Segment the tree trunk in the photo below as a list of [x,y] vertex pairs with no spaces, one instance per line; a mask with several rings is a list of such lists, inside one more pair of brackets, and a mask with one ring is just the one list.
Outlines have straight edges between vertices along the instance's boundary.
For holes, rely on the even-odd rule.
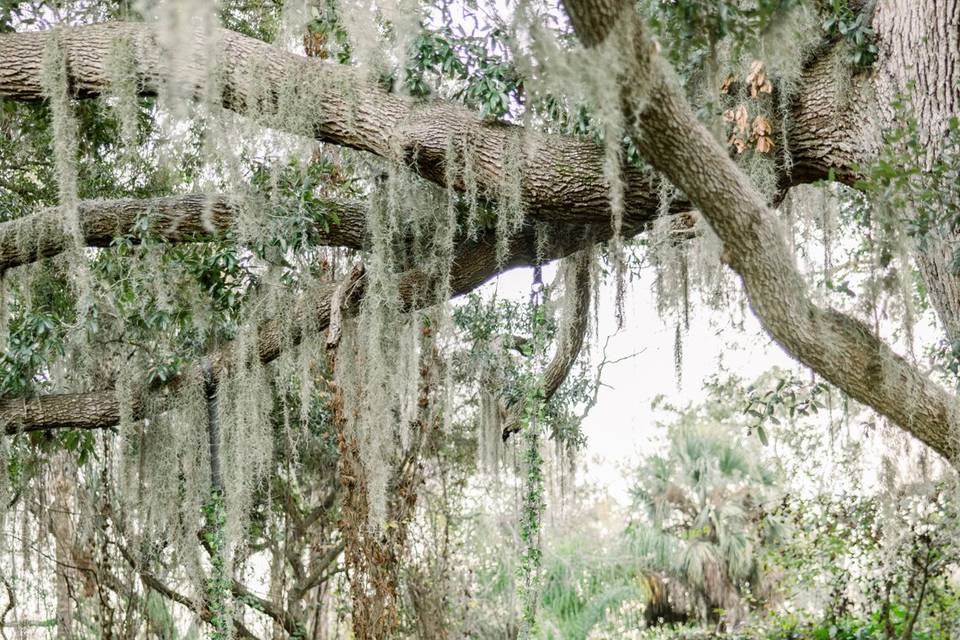
[[[909,99],[911,115],[916,118],[921,145],[927,149],[926,168],[938,159],[948,127],[949,119],[960,114],[960,0],[885,0],[877,5],[873,23],[880,45],[880,53],[872,78],[877,110],[880,115],[879,126],[885,131],[891,131],[902,125],[902,114],[897,113],[892,104],[901,96]],[[944,228],[932,231],[927,250],[917,252],[916,261],[928,290],[931,302],[941,321],[947,337],[951,342],[960,340],[960,279],[951,264],[960,243],[960,234]]]
[[72,515],[74,504],[72,484],[67,476],[68,470],[73,467],[67,453],[60,452],[52,459],[52,485],[49,490],[53,498],[48,511],[48,527],[54,543],[56,610],[56,618],[57,638],[64,640],[73,639],[73,579],[75,579],[73,550],[75,542]]

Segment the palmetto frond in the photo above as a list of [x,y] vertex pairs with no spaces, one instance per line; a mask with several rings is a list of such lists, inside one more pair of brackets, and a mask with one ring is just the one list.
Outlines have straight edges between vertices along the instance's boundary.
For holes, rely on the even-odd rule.
[[701,617],[712,617],[717,609],[732,609],[740,605],[742,585],[755,583],[762,578],[758,561],[760,547],[767,541],[776,537],[780,525],[772,520],[767,527],[765,513],[776,497],[776,473],[739,433],[722,425],[697,422],[683,424],[671,431],[669,451],[647,461],[639,470],[637,486],[633,490],[637,515],[630,528],[631,548],[640,563],[648,570],[675,579],[695,602]]

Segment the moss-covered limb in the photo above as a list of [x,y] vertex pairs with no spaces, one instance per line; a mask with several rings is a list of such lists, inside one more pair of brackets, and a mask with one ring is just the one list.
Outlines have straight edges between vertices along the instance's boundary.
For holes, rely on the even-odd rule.
[[[565,331],[561,332],[553,358],[544,366],[542,386],[544,404],[550,400],[566,379],[580,354],[589,324],[592,295],[591,271],[592,267],[591,262],[595,259],[591,251],[585,250],[568,259],[576,261],[572,270],[573,278],[564,285],[573,288],[574,306],[565,311],[571,314]],[[524,413],[528,410],[522,401],[503,409],[506,416],[502,429],[502,437],[505,441],[512,433],[520,432]]]
[[[92,392],[67,394],[55,394],[41,398],[0,400],[0,422],[3,426],[5,435],[50,429],[98,429],[114,427],[120,422],[120,404],[115,392],[112,389]],[[134,406],[134,413],[140,414],[140,405]]]
[[[627,117],[628,132],[642,154],[688,196],[699,209],[724,244],[724,259],[740,276],[752,307],[767,332],[788,352],[855,399],[876,410],[950,460],[958,453],[957,435],[960,424],[956,399],[876,336],[863,323],[841,313],[820,307],[811,300],[780,221],[751,183],[707,129],[699,123],[670,70],[647,33],[645,25],[631,13],[624,13],[621,20],[604,31],[591,33],[588,41],[610,42],[630,53],[630,66],[622,81],[622,106]],[[566,0],[564,5],[578,7],[570,12],[577,35],[595,26],[574,17],[590,11],[595,0]]]
[[267,616],[279,624],[290,637],[301,638],[306,636],[305,628],[303,622],[274,602],[256,595],[240,582],[234,579],[231,584],[231,593],[237,600],[250,608]]
[[[610,215],[609,195],[603,169],[604,151],[601,146],[572,137],[541,134],[506,124],[486,121],[465,108],[438,101],[422,103],[388,92],[366,78],[362,70],[290,54],[268,44],[227,30],[217,32],[222,89],[218,97],[227,108],[250,114],[266,126],[284,128],[342,146],[364,150],[389,159],[399,156],[421,175],[443,186],[449,174],[445,165],[450,138],[467,141],[463,161],[471,167],[471,184],[455,184],[456,189],[474,191],[480,197],[497,200],[503,184],[511,182],[505,153],[519,136],[523,149],[522,158],[511,158],[519,172],[522,205],[528,216],[541,221],[570,222],[606,222]],[[133,23],[112,23],[60,29],[57,37],[68,61],[70,87],[77,97],[93,97],[109,92],[109,63],[112,44],[119,39],[133,43],[137,53],[138,86],[142,94],[155,94],[164,77],[187,84],[205,79],[205,61],[197,60],[189,68],[169,69],[153,26]],[[0,38],[0,97],[22,100],[43,99],[40,76],[45,33],[3,33]],[[646,222],[656,213],[657,192],[644,171],[625,167],[625,222]],[[269,85],[252,106],[250,77],[262,78]],[[206,94],[203,85],[194,87],[197,96]],[[262,104],[265,95],[272,104]]]
[[[90,247],[108,247],[119,239],[128,238],[135,243],[145,236],[172,243],[206,241],[223,234],[234,225],[242,209],[256,204],[237,196],[214,194],[190,194],[186,195],[144,199],[120,199],[83,201],[78,204],[77,213],[83,242]],[[72,248],[74,239],[64,230],[63,211],[58,206],[0,224],[0,271],[56,255]],[[365,212],[362,203],[347,201],[327,201],[324,219],[316,224],[315,240],[320,244],[358,249],[363,245]]]
[[[239,580],[226,575],[222,556],[224,552],[222,535],[223,519],[223,485],[214,470],[215,448],[211,445],[211,483],[215,488],[204,512],[205,525],[198,535],[201,545],[210,557],[212,569],[220,575],[212,575],[208,581],[208,600],[212,591],[221,598],[228,597],[241,604],[270,618],[292,638],[306,637],[306,626],[302,614],[304,607],[300,603],[310,591],[325,581],[331,574],[328,570],[343,551],[343,544],[336,545],[321,556],[314,558],[307,571],[303,570],[298,552],[306,546],[311,526],[319,520],[321,514],[328,513],[338,492],[333,490],[324,501],[303,517],[299,516],[288,538],[289,560],[296,579],[288,595],[289,607],[285,608],[281,602],[258,596]],[[224,610],[224,605],[216,606],[212,603],[207,603],[211,611]],[[294,509],[289,512],[299,514],[299,510]]]
[[881,132],[874,127],[874,104],[870,80],[867,74],[854,75],[843,46],[833,45],[819,51],[817,56],[808,64],[801,79],[802,87],[798,96],[792,100],[790,111],[785,117],[791,164],[790,176],[780,176],[781,189],[800,184],[806,184],[829,178],[850,184],[862,178],[860,167],[865,166],[876,152]]
[[[368,446],[360,428],[346,419],[344,413],[355,409],[343,407],[344,402],[350,402],[341,390],[352,385],[348,375],[339,379],[335,398],[331,403],[338,430],[338,443],[341,453],[338,472],[344,491],[341,526],[344,543],[344,556],[350,580],[352,605],[352,627],[357,638],[379,639],[396,637],[400,623],[402,585],[400,576],[410,525],[415,515],[419,490],[424,478],[423,451],[431,445],[442,418],[443,395],[437,387],[441,383],[443,366],[436,343],[441,313],[416,314],[408,327],[414,333],[418,355],[412,376],[416,376],[416,410],[410,415],[398,415],[398,424],[379,424],[367,427],[400,434],[400,447],[373,468],[364,457],[363,446]],[[378,482],[387,485],[383,495],[377,495]],[[347,366],[354,366],[354,360],[340,360]],[[346,353],[350,354],[354,346],[350,345]]]
[[[535,220],[568,222],[608,220],[611,213],[602,146],[569,137],[540,134],[517,127],[485,121],[467,109],[437,100],[422,104],[388,92],[367,80],[362,70],[289,54],[264,43],[227,30],[216,33],[219,42],[222,91],[218,97],[226,107],[255,117],[266,125],[314,136],[323,141],[364,150],[391,159],[399,149],[403,159],[425,177],[441,185],[454,175],[457,189],[482,197],[497,199],[509,168],[505,164],[506,151],[519,134],[525,151],[516,163],[521,175],[521,201],[526,214]],[[824,178],[831,167],[839,177],[849,174],[860,150],[864,119],[863,108],[871,103],[867,79],[861,77],[853,84],[836,73],[838,65],[846,65],[843,48],[837,45],[822,48],[796,82],[799,89],[784,120],[789,124],[791,153],[796,155],[796,171],[780,175],[782,186]],[[143,95],[155,94],[165,77],[187,85],[205,77],[202,60],[185,69],[169,69],[153,27],[144,24],[112,23],[62,29],[58,37],[68,61],[70,87],[79,98],[110,94],[110,54],[117,41],[136,44],[136,85]],[[0,34],[0,96],[21,100],[43,99],[40,80],[44,33]],[[656,188],[643,173],[627,167],[623,173],[625,223],[649,220],[658,203]],[[451,138],[463,141],[463,153],[456,154],[470,172],[452,171],[446,166]],[[250,77],[264,77],[270,86],[259,92],[256,107],[250,107]],[[195,94],[204,96],[204,86],[195,86]],[[299,114],[296,118],[279,117],[292,112]],[[265,95],[273,104],[261,104]]]
[[[574,227],[551,237],[549,245],[538,252],[535,234],[527,228],[513,239],[506,265],[498,265],[495,240],[488,235],[473,242],[464,242],[455,252],[449,283],[449,295],[456,296],[468,293],[505,269],[535,264],[542,259],[550,260],[566,256],[593,242],[609,237],[609,224],[585,231]],[[44,395],[36,398],[16,398],[0,399],[0,422],[6,434],[66,428],[95,429],[116,427],[121,421],[121,405],[113,388],[80,393]],[[277,358],[284,348],[298,345],[303,338],[303,330],[308,326],[317,331],[325,331],[330,325],[332,306],[337,299],[337,284],[332,283],[323,287],[297,311],[292,322],[265,321],[256,332],[260,362],[267,363]],[[182,375],[173,378],[162,387],[143,385],[133,390],[132,419],[142,418],[148,410],[162,410],[182,380]],[[400,299],[409,309],[431,305],[437,301],[424,296],[422,292],[436,290],[431,276],[418,269],[412,269],[400,275]],[[356,315],[363,292],[362,268],[355,273],[356,282],[349,287],[342,311],[344,315]],[[226,345],[209,358],[214,364],[212,372],[216,382],[228,371],[233,345]]]

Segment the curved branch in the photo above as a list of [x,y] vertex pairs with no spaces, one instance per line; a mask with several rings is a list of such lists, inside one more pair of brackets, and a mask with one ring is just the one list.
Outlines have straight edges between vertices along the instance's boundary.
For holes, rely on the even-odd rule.
[[[556,351],[553,357],[544,369],[542,381],[544,402],[549,401],[567,378],[581,351],[589,323],[592,286],[590,268],[593,257],[590,251],[583,250],[575,257],[568,273],[568,279],[565,285],[571,289],[569,295],[575,296],[574,305],[569,311],[570,317],[560,319],[567,326],[562,326]],[[502,437],[505,442],[510,435],[519,431],[524,407],[522,402],[518,402],[500,410],[504,417]]]
[[[853,398],[875,409],[950,460],[957,452],[958,417],[957,400],[872,333],[864,323],[831,309],[819,307],[811,300],[786,239],[785,230],[749,180],[696,118],[666,62],[661,58],[642,21],[633,13],[627,0],[563,0],[578,35],[610,55],[612,51],[622,52],[624,67],[621,82],[621,102],[630,135],[645,158],[674,183],[703,214],[724,244],[724,259],[740,277],[753,310],[764,328],[784,349]],[[617,23],[601,25],[579,19],[594,7],[611,3],[621,6]]]
[[[110,428],[120,424],[121,406],[114,389],[103,389],[84,393],[53,394],[32,398],[0,399],[0,424],[6,434],[69,428],[92,429]],[[449,283],[450,295],[458,296],[473,290],[503,270],[565,256],[609,234],[609,224],[598,230],[571,229],[568,233],[554,234],[547,246],[538,252],[535,234],[528,229],[513,240],[507,262],[499,265],[494,240],[490,236],[461,245],[456,253]],[[358,268],[349,277],[350,283],[343,301],[337,294],[338,286],[334,283],[322,286],[293,313],[293,319],[285,322],[270,320],[263,322],[258,329],[258,349],[261,362],[270,363],[285,349],[296,347],[311,332],[323,332],[329,327],[333,305],[342,305],[344,316],[356,315],[363,292],[363,270]],[[133,394],[130,410],[134,419],[142,418],[149,412],[161,412],[184,378],[181,374],[162,387],[144,385]],[[401,301],[411,309],[429,306],[440,301],[422,294],[437,289],[431,276],[418,269],[411,269],[400,276]],[[213,384],[229,373],[233,345],[228,345],[208,358]]]

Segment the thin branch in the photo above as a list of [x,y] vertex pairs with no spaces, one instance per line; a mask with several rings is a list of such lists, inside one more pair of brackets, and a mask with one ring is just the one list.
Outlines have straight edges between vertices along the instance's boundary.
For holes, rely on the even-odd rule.
[[[133,570],[136,571],[144,585],[166,598],[183,606],[196,613],[205,622],[210,623],[213,618],[213,614],[205,605],[196,603],[194,600],[170,587],[157,578],[153,573],[139,566],[127,548],[118,543],[114,543],[120,551],[122,556]],[[259,640],[240,620],[233,618],[233,625],[239,637]]]
[[[57,29],[57,38],[65,56],[70,88],[77,98],[98,97],[108,90],[110,51],[115,42],[126,41],[137,54],[134,63],[141,95],[156,95],[162,80],[193,84],[182,87],[200,97],[209,94],[207,68],[218,69],[216,97],[225,108],[255,117],[260,124],[392,159],[399,157],[420,175],[444,187],[451,173],[446,166],[450,141],[456,144],[460,167],[467,158],[474,169],[478,193],[485,199],[497,200],[504,185],[520,176],[523,203],[531,219],[547,222],[609,223],[610,209],[602,146],[575,137],[540,133],[499,122],[489,122],[465,108],[443,101],[420,102],[383,89],[360,69],[284,52],[279,48],[226,29],[194,34],[196,58],[182,62],[185,68],[171,69],[153,24],[115,22]],[[50,34],[44,31],[0,34],[0,58],[6,65],[0,80],[0,96],[25,102],[45,99],[42,84],[43,53]],[[656,186],[644,170],[625,166],[627,224],[647,223],[656,216],[659,199]],[[523,149],[518,173],[513,174],[503,161],[512,145]],[[245,79],[259,77],[267,87],[253,89]],[[293,123],[286,114],[294,110],[304,117]],[[464,189],[462,176],[451,187]],[[213,61],[198,52],[212,51]],[[208,47],[203,41],[209,39],[217,45]]]
[[605,367],[621,363],[637,356],[646,351],[644,349],[612,360],[608,358],[607,353],[611,339],[617,334],[613,333],[606,337],[602,351],[602,358],[597,367],[593,384],[593,391],[590,399],[585,406],[578,419],[583,421],[589,413],[596,405],[598,401],[599,392],[601,387],[613,388],[611,386],[602,382],[602,378]]

